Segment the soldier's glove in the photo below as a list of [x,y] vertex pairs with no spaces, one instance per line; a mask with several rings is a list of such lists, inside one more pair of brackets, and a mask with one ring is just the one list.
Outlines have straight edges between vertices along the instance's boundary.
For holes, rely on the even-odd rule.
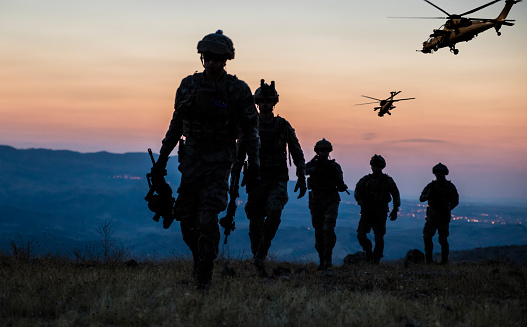
[[152,167],[152,174],[155,176],[165,176],[167,175],[167,171],[166,168],[169,157],[168,156],[160,155],[154,167]]
[[260,168],[258,164],[250,163],[249,162],[247,166],[244,170],[244,176],[242,181],[241,186],[246,186],[246,191],[249,191],[258,185],[260,181]]
[[391,212],[389,216],[391,221],[395,221],[397,218],[398,207],[394,207]]
[[305,194],[307,190],[306,181],[305,176],[299,176],[296,185],[294,189],[294,192],[297,192],[299,189],[299,192],[298,199],[302,198]]

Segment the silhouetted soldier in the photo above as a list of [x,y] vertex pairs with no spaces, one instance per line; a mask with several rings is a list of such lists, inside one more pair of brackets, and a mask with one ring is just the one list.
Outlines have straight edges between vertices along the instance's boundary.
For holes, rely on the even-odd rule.
[[[366,254],[368,259],[377,265],[383,256],[384,242],[384,236],[386,233],[386,224],[389,208],[388,203],[393,199],[393,208],[389,216],[392,221],[396,221],[400,203],[400,196],[399,191],[393,179],[388,175],[382,172],[387,164],[382,156],[375,154],[370,161],[372,173],[367,175],[360,179],[356,186],[354,195],[357,202],[361,207],[361,215],[357,231],[357,237],[359,242]],[[372,253],[372,242],[368,239],[367,234],[373,229],[374,235],[375,247]]]
[[159,169],[164,169],[170,154],[182,136],[185,136],[184,151],[179,153],[180,169],[182,175],[174,212],[180,221],[183,239],[190,249],[194,258],[194,273],[197,279],[198,288],[205,289],[210,286],[215,259],[218,254],[219,239],[218,214],[227,208],[228,180],[231,166],[236,154],[236,140],[242,133],[248,156],[247,183],[249,184],[258,178],[259,165],[258,146],[257,113],[251,91],[246,83],[225,72],[226,61],[234,58],[234,48],[231,40],[219,30],[215,33],[207,35],[197,44],[197,49],[201,56],[204,72],[191,75],[183,79],[176,93],[174,111],[170,126],[162,143],[158,165]]
[[449,245],[447,238],[449,234],[449,225],[451,218],[451,210],[455,208],[459,203],[459,196],[456,188],[452,182],[445,179],[449,172],[447,167],[441,163],[439,163],[433,167],[432,171],[436,179],[427,185],[421,193],[420,200],[422,202],[428,201],[428,205],[426,215],[426,220],[423,231],[423,235],[425,251],[425,258],[427,263],[432,263],[433,245],[432,239],[437,230],[439,238],[439,242],[441,246],[442,264],[448,263]]
[[332,254],[336,241],[335,227],[338,214],[339,203],[341,200],[339,193],[348,190],[343,178],[343,173],[340,165],[333,159],[329,161],[329,154],[333,149],[331,143],[324,138],[315,144],[314,149],[316,155],[311,161],[306,164],[307,183],[309,191],[309,208],[311,213],[312,223],[315,230],[315,248],[318,253],[320,261],[319,270],[332,268]]
[[[259,111],[259,132],[261,144],[260,152],[260,164],[261,180],[253,187],[247,186],[248,199],[245,208],[247,217],[250,221],[249,234],[251,245],[251,250],[254,256],[253,263],[259,271],[261,276],[266,276],[265,261],[269,248],[281,222],[281,213],[288,200],[287,186],[289,178],[287,163],[287,146],[296,168],[297,182],[294,191],[299,191],[299,198],[303,197],[307,190],[305,178],[305,159],[299,142],[292,126],[287,120],[279,116],[275,116],[273,110],[279,99],[273,80],[269,86],[262,78],[260,87],[255,91],[254,99]],[[246,148],[244,143],[240,142],[237,166],[233,167],[233,171],[239,171],[245,158]]]

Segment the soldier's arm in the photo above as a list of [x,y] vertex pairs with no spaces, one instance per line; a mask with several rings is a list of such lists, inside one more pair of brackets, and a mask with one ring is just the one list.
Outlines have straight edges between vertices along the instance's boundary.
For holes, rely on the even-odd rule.
[[347,190],[348,187],[347,186],[344,181],[343,176],[343,172],[340,165],[334,161],[333,162],[335,167],[336,173],[336,179],[337,189],[339,192],[343,192]]
[[355,199],[359,205],[362,205],[362,195],[364,187],[364,183],[365,183],[364,177],[360,179],[356,185],[354,192],[354,195]]
[[420,202],[426,202],[428,199],[429,194],[431,185],[432,184],[428,184],[423,190],[420,196]]
[[449,198],[450,203],[449,204],[450,210],[454,209],[459,203],[459,195],[456,188],[453,183],[450,183],[451,187],[449,188],[451,188],[449,194],[450,192],[450,200]]
[[299,141],[293,128],[290,123],[284,120],[286,124],[287,134],[287,143],[295,165],[297,169],[296,168],[296,173],[297,177],[301,177],[305,176],[306,172],[306,167],[304,155],[300,145]]
[[392,195],[394,209],[400,207],[401,202],[400,199],[400,194],[395,182],[394,182],[393,178],[389,177],[388,180],[389,190],[391,195]]
[[314,173],[315,171],[315,169],[318,163],[318,156],[315,156],[312,160],[307,163],[306,164],[306,175],[310,175]]
[[239,90],[238,105],[241,111],[241,123],[242,135],[241,142],[244,144],[249,164],[258,166],[260,165],[259,156],[259,151],[260,141],[258,131],[258,126],[257,113],[252,94],[248,85],[241,81],[238,83]]
[[174,149],[182,135],[183,131],[183,125],[182,118],[180,112],[181,106],[185,105],[185,101],[190,101],[189,97],[190,89],[190,82],[191,76],[183,79],[180,85],[176,92],[173,116],[172,117],[169,127],[166,133],[165,137],[162,141],[162,146],[160,150],[160,159],[165,161],[165,163],[173,149]]

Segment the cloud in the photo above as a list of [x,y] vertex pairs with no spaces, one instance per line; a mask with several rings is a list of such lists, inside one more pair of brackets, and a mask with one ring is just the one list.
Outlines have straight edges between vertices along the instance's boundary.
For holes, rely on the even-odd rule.
[[396,143],[432,143],[439,144],[437,143],[444,144],[448,143],[447,141],[434,139],[405,139],[403,140],[397,140],[393,142]]
[[364,140],[368,140],[366,141],[372,140],[376,138],[377,138],[377,134],[375,133],[366,133],[364,134],[363,134],[361,138]]

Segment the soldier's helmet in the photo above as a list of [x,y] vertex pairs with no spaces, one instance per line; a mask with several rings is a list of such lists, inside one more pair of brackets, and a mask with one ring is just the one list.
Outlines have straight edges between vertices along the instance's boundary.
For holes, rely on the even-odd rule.
[[271,81],[270,85],[266,84],[264,79],[261,79],[261,83],[259,88],[255,90],[254,99],[255,103],[259,103],[265,101],[274,102],[275,105],[279,100],[279,96],[275,88],[275,82]]
[[224,56],[227,59],[234,59],[234,55],[235,51],[232,40],[228,37],[224,35],[222,30],[217,30],[215,33],[209,34],[205,36],[202,40],[198,42],[197,49],[199,54],[207,53]]
[[380,155],[375,154],[371,159],[370,161],[370,165],[373,167],[378,167],[382,169],[384,169],[386,166],[386,162],[384,158]]
[[324,138],[321,140],[320,140],[316,143],[314,147],[314,151],[317,153],[322,150],[326,150],[330,152],[333,150],[332,145],[331,143]]
[[444,165],[441,162],[434,166],[432,170],[433,174],[441,174],[448,175],[449,173],[449,172],[448,168]]

